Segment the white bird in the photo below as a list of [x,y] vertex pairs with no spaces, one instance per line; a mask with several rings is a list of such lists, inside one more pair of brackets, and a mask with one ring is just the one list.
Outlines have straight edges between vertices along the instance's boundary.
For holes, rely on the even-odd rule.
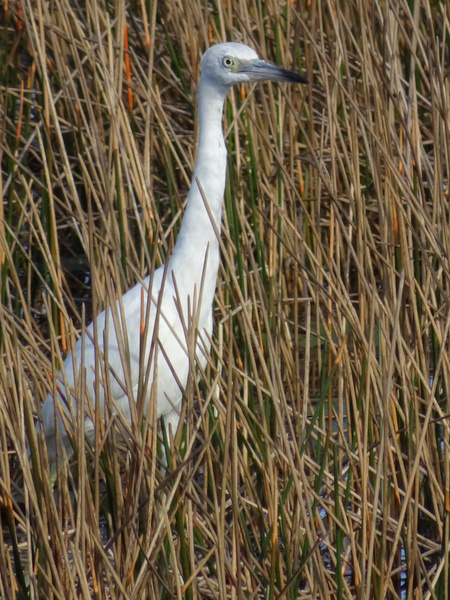
[[[139,386],[148,364],[150,372],[145,401],[148,406],[153,383],[157,386],[155,393],[157,418],[163,416],[167,430],[171,425],[174,435],[178,424],[183,392],[187,383],[190,365],[186,331],[191,315],[195,311],[198,334],[207,350],[212,330],[212,309],[220,258],[217,232],[220,232],[226,173],[227,152],[222,127],[222,117],[224,102],[230,88],[236,84],[266,80],[283,82],[308,83],[304,77],[260,59],[253,49],[239,43],[223,43],[211,47],[203,56],[198,96],[199,136],[196,161],[185,213],[170,261],[125,294],[121,299],[125,328],[120,317],[121,310],[118,302],[115,322],[111,308],[97,316],[96,323],[98,345],[93,343],[94,323],[90,324],[83,338],[79,338],[64,364],[64,376],[58,376],[56,405],[52,394],[47,395],[42,408],[42,422],[50,463],[61,460],[63,446],[68,457],[72,454],[72,446],[67,428],[81,409],[85,415],[85,434],[92,442],[95,437],[93,416],[90,411],[95,405],[95,393],[100,394],[98,399],[103,415],[106,389],[111,396],[116,407],[131,422],[130,402],[136,402]],[[123,364],[123,359],[118,340],[124,341],[128,347],[133,398],[127,397]],[[74,391],[81,369],[85,368],[85,392],[77,398]],[[108,386],[103,379],[95,383],[95,364],[98,359],[107,361],[108,368],[97,369],[98,378],[109,376]],[[143,344],[139,334],[143,315],[147,315],[148,330]],[[197,342],[196,355],[203,368],[206,364],[206,357]],[[151,294],[152,301],[147,313],[147,299]],[[144,361],[139,363],[143,351]],[[85,357],[82,366],[82,349]]]

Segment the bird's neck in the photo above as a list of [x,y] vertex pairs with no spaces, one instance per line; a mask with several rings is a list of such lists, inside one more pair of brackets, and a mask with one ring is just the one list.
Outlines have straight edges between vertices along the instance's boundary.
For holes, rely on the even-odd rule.
[[[183,225],[190,220],[190,212],[200,213],[202,218],[197,222],[197,229],[203,229],[204,224],[210,224],[206,232],[209,236],[211,226],[211,222],[204,204],[208,206],[216,226],[220,229],[222,209],[226,175],[226,165],[227,151],[223,134],[222,122],[223,108],[227,90],[221,89],[201,80],[199,88],[198,107],[199,131],[199,137],[195,167],[185,215]],[[190,221],[188,230],[191,234],[195,224]]]
[[180,293],[191,295],[195,285],[198,293],[202,283],[203,294],[202,303],[206,305],[212,303],[215,290],[217,273],[220,261],[218,236],[221,226],[222,208],[225,185],[227,154],[222,127],[222,112],[227,89],[220,90],[201,79],[199,89],[198,107],[199,113],[199,139],[195,167],[187,204],[181,227],[174,250],[170,266]]

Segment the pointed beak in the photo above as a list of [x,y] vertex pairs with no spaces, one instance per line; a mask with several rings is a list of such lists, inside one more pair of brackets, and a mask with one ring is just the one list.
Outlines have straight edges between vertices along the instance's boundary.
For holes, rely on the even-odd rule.
[[281,68],[274,64],[259,59],[254,61],[249,61],[240,65],[239,72],[244,73],[248,76],[250,81],[271,81],[307,84],[309,83],[307,79],[301,75],[291,71]]

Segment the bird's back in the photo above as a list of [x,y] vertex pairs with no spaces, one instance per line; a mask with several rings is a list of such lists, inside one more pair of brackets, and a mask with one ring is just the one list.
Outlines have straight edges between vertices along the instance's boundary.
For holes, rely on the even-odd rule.
[[[190,368],[189,343],[186,338],[194,332],[187,313],[187,296],[178,287],[170,269],[164,278],[164,266],[156,270],[152,279],[148,278],[134,287],[113,307],[102,312],[95,320],[97,343],[94,343],[94,323],[90,324],[84,336],[78,339],[73,350],[65,360],[64,367],[57,380],[58,398],[58,431],[68,456],[72,453],[72,446],[63,421],[71,423],[80,406],[85,413],[85,434],[93,442],[95,417],[91,412],[97,405],[104,415],[105,395],[113,400],[111,404],[131,424],[131,412],[127,390],[131,390],[135,403],[140,393],[145,395],[145,410],[152,393],[157,399],[157,417],[163,416],[167,426],[171,425],[175,434],[183,391],[186,386]],[[48,393],[42,408],[42,420],[50,461],[56,461],[55,404],[53,395]],[[199,316],[198,331],[207,331],[207,335],[201,335],[207,347],[212,325],[212,308],[210,302],[210,309]],[[203,365],[207,362],[202,351],[197,346],[197,357]],[[81,360],[83,356],[85,384],[81,390]],[[143,391],[138,390],[145,380],[149,383]],[[148,311],[146,302],[151,293],[152,301]],[[123,328],[121,314],[125,316]],[[96,372],[100,380],[96,385]],[[65,419],[61,415],[62,410],[65,414]]]

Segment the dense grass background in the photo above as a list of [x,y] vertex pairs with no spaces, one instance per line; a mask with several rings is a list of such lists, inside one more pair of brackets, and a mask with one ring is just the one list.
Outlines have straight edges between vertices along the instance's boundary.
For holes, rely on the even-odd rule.
[[[409,598],[450,598],[450,520],[449,271],[450,225],[448,183],[450,164],[450,8],[448,2],[409,0],[200,2],[181,0],[130,2],[14,0],[2,3],[0,34],[0,142],[3,201],[0,210],[0,504],[0,598]],[[178,233],[195,158],[196,100],[200,55],[210,44],[225,40],[249,43],[266,58],[305,74],[313,85],[300,88],[267,84],[234,90],[227,103],[225,119],[229,157],[222,254],[215,308],[214,340],[207,372],[186,389],[184,426],[174,443],[168,469],[157,468],[158,443],[153,418],[121,440],[115,433],[121,423],[109,416],[94,449],[84,449],[81,430],[74,442],[81,450],[58,476],[53,494],[44,447],[35,437],[33,423],[62,361],[91,317],[167,258]],[[27,437],[31,436],[32,462],[27,457]]]

